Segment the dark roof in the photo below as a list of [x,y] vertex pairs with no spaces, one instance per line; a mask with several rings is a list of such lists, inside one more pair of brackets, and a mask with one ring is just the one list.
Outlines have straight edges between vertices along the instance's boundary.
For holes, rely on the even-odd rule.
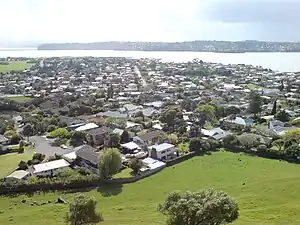
[[96,165],[98,164],[99,154],[100,153],[95,151],[98,150],[88,145],[82,145],[80,149],[76,151],[76,156],[80,158],[86,160],[90,162],[94,165]]
[[146,141],[153,140],[153,139],[165,134],[165,132],[158,130],[160,131],[154,131],[138,136],[141,140]]
[[72,117],[63,116],[59,116],[61,122],[65,122],[67,125],[68,126],[76,124],[84,123],[84,120],[78,118]]
[[113,131],[111,128],[103,126],[104,127],[102,127],[91,129],[85,132],[91,135],[99,135],[109,133]]

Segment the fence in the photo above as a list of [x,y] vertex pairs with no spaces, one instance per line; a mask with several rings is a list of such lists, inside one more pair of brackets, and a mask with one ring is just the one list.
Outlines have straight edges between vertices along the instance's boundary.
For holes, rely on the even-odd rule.
[[172,160],[167,161],[166,164],[168,166],[172,166],[176,164],[180,163],[189,159],[195,156],[197,154],[194,152],[190,152],[190,153],[183,155]]

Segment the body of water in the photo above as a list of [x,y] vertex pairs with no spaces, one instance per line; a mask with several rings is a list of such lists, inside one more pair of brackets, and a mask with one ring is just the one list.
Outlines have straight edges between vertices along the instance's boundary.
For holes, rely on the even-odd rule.
[[133,51],[124,51],[102,50],[63,50],[47,51],[45,50],[39,51],[35,49],[0,49],[0,57],[30,57],[34,58],[39,57],[82,57],[86,56],[101,57],[120,57],[143,58],[153,58],[162,59],[163,61],[182,62],[190,61],[196,58],[203,60],[205,62],[213,62],[225,64],[244,64],[258,66],[284,72],[293,72],[300,71],[300,53],[228,53],[197,52],[169,52],[161,51],[155,52]]

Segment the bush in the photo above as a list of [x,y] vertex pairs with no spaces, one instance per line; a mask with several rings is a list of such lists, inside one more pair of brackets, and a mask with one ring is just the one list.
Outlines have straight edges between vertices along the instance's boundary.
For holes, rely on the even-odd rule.
[[51,132],[55,130],[56,128],[56,126],[54,125],[49,125],[47,129],[47,132]]

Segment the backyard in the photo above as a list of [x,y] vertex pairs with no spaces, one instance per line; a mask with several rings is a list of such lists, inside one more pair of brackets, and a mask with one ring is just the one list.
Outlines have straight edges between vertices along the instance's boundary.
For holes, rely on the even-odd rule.
[[2,178],[8,175],[15,170],[21,160],[27,160],[31,159],[32,155],[28,153],[20,154],[15,153],[11,154],[5,155],[0,155],[0,178]]
[[[104,221],[100,224],[109,225],[129,225],[142,224],[165,225],[165,218],[157,210],[158,206],[172,190],[197,190],[211,187],[228,192],[238,202],[240,209],[240,217],[234,224],[238,225],[245,224],[300,224],[300,198],[299,194],[300,179],[299,166],[282,161],[266,159],[239,154],[235,154],[227,152],[218,152],[211,155],[195,157],[172,167],[168,167],[159,173],[132,184],[120,185],[108,187],[101,187],[96,190],[87,191],[86,194],[95,196],[98,201],[98,208],[103,213]],[[11,224],[26,225],[46,223],[50,225],[64,224],[64,217],[69,205],[57,204],[52,203],[60,196],[69,201],[75,193],[57,193],[36,194],[32,196],[0,197],[0,224]],[[33,202],[47,204],[38,206],[31,206]],[[27,200],[23,204],[21,200]]]

